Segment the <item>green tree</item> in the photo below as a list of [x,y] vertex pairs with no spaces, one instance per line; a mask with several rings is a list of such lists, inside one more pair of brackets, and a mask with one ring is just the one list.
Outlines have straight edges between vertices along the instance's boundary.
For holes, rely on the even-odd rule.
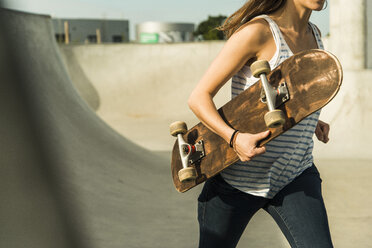
[[204,40],[222,40],[224,39],[224,35],[222,31],[217,30],[216,28],[220,26],[227,17],[225,16],[220,15],[218,16],[208,16],[208,19],[202,22],[198,25],[197,29],[194,33],[195,36],[202,36]]

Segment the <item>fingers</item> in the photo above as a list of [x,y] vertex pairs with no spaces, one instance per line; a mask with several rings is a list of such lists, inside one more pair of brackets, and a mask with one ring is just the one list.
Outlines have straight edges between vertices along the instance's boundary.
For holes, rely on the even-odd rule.
[[266,152],[266,148],[264,147],[258,147],[260,148],[255,148],[248,153],[243,154],[239,154],[238,152],[238,156],[239,158],[242,162],[246,162],[252,160],[253,158]]
[[262,154],[266,152],[266,148],[264,147],[259,147],[257,146],[259,142],[260,141],[265,138],[270,134],[270,131],[266,131],[256,134],[238,133],[238,134],[234,148],[241,161],[248,161],[252,159],[254,157]]
[[319,141],[323,141],[323,133],[320,127],[319,122],[316,127],[315,134],[317,138]]
[[330,128],[329,124],[326,123],[320,120],[319,120],[315,131],[316,137],[319,139],[317,140],[324,142],[322,143],[327,143],[329,140],[329,134]]
[[239,158],[242,162],[246,162],[252,160],[253,158],[266,152],[266,148],[264,147],[255,147],[257,148],[253,148],[250,152],[245,153],[241,153],[237,152]]
[[256,147],[254,150],[254,156],[260,155],[266,152],[266,148],[264,146],[262,147]]
[[[270,135],[270,130],[255,134],[242,133],[238,133],[237,136],[236,143],[234,143],[234,149],[238,156],[241,161],[249,161],[253,158],[266,152],[266,147],[260,147],[259,144],[260,141],[266,138]],[[329,134],[330,128],[329,124],[319,120],[315,130],[315,134],[319,141],[326,143],[329,141]]]
[[269,136],[270,132],[269,130],[259,133],[258,133],[254,135],[252,135],[256,138],[257,142],[257,143],[262,140]]
[[325,142],[326,144],[329,140],[329,135],[330,127],[329,125],[325,123],[326,124],[323,129],[324,144]]

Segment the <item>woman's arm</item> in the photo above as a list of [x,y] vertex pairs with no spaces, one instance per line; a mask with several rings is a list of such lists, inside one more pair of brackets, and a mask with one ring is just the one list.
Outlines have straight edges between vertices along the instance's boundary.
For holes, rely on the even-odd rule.
[[[249,61],[254,60],[260,56],[260,52],[265,46],[271,37],[271,33],[267,25],[264,20],[257,20],[245,25],[233,35],[228,40],[219,54],[212,63],[190,96],[188,102],[190,108],[200,120],[205,125],[211,130],[223,138],[226,142],[230,142],[230,138],[235,130],[228,126],[220,116],[213,101],[213,98],[222,86]],[[246,161],[259,154],[265,152],[265,148],[256,146],[258,141],[266,137],[269,133],[266,132],[258,134],[246,134],[238,133],[234,147],[241,160]]]

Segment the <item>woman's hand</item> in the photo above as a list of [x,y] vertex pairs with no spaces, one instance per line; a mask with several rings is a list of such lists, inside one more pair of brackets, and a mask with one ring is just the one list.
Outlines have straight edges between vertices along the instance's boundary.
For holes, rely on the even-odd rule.
[[320,120],[319,120],[316,127],[315,133],[318,140],[324,142],[322,143],[327,143],[329,141],[329,137],[328,137],[330,129],[330,128],[329,124],[326,123]]
[[242,133],[238,133],[234,143],[234,149],[238,156],[241,161],[249,161],[254,157],[258,155],[262,154],[266,151],[265,147],[257,147],[258,142],[267,137],[270,133],[270,131],[267,131],[256,134]]

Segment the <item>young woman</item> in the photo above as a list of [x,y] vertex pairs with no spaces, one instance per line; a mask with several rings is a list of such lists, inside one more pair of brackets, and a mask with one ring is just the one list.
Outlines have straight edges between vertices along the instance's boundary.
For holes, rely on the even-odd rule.
[[[239,157],[240,161],[226,169],[219,175],[207,181],[198,199],[198,217],[200,229],[199,247],[235,247],[251,217],[261,208],[267,211],[275,220],[292,247],[333,247],[330,235],[326,211],[321,192],[321,180],[312,158],[313,141],[312,137],[314,133],[318,139],[324,143],[328,142],[329,125],[318,120],[320,112],[316,112],[288,131],[267,144],[266,147],[258,147],[257,142],[269,135],[269,131],[255,134],[237,132],[233,140],[233,147]],[[250,0],[229,18],[221,28],[229,36],[225,46],[212,63],[189,98],[189,106],[196,115],[206,126],[229,142],[235,131],[225,123],[219,115],[212,99],[220,88],[232,77],[232,98],[258,81],[252,75],[249,67],[254,61],[264,59],[268,61],[272,69],[296,52],[316,48],[323,49],[319,31],[315,25],[309,22],[311,12],[322,10],[325,0]]]

